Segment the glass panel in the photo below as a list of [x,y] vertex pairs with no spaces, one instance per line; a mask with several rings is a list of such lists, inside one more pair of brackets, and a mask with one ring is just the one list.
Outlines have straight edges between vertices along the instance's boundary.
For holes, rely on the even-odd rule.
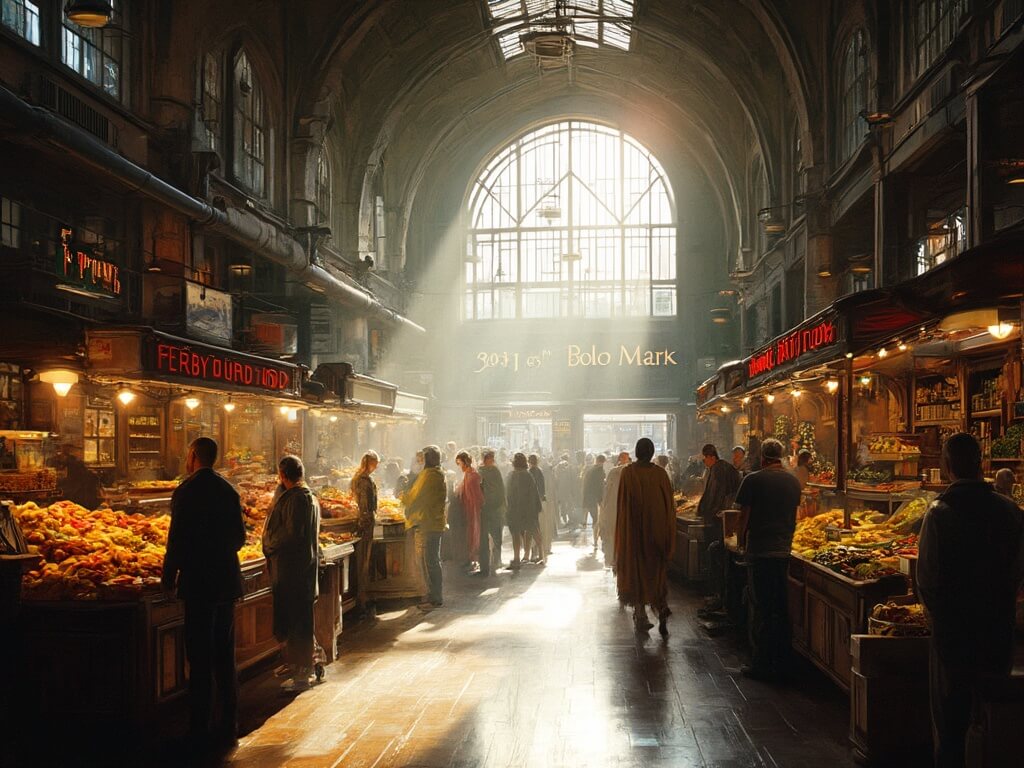
[[576,41],[579,45],[594,47],[603,44],[622,50],[628,50],[634,16],[634,3],[630,0],[579,0],[559,5],[553,0],[488,0],[487,7],[493,22],[492,29],[504,58],[508,59],[525,52],[519,37],[533,31],[548,31],[556,26],[556,18],[571,18]]

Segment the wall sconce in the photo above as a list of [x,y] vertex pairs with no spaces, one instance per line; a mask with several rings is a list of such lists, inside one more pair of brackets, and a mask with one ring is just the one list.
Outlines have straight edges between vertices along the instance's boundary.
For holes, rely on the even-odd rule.
[[66,369],[54,369],[52,370],[40,372],[38,377],[41,382],[51,384],[58,397],[66,397],[73,385],[77,383],[79,379],[79,375],[74,371]]
[[871,378],[870,374],[866,374],[861,376],[859,380],[860,384],[865,387],[870,386],[871,382]]
[[230,414],[235,410],[236,406],[232,401],[230,396],[228,400],[223,406],[225,411]]
[[187,408],[191,411],[195,411],[199,407],[200,403],[199,399],[193,396],[185,399],[184,403]]
[[830,394],[835,394],[839,387],[839,381],[835,379],[830,379],[825,382],[825,386],[827,390]]
[[330,416],[329,421],[332,423],[336,423],[338,420],[338,416],[334,415]]
[[878,351],[878,358],[883,359],[887,357],[888,353],[887,349],[883,346]]
[[803,392],[798,388],[794,388],[791,392],[792,397],[796,398],[800,398],[802,396]]
[[730,413],[731,412],[731,408],[727,405],[722,405],[720,409],[721,413],[726,414]]
[[128,406],[135,400],[136,396],[132,390],[126,386],[122,385],[116,395],[119,402],[124,406]]
[[280,415],[284,416],[288,416],[291,409],[289,405],[281,405],[279,408]]
[[744,406],[748,405],[751,401],[751,397],[749,396],[744,396],[741,401]]
[[765,396],[765,401],[769,404],[773,404],[775,401],[776,397],[774,394],[770,393]]

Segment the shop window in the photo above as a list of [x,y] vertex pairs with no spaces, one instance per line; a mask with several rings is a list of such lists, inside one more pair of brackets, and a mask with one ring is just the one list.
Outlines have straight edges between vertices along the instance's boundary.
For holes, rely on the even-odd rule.
[[912,74],[915,79],[925,73],[944,53],[956,35],[961,20],[966,10],[966,0],[917,0],[911,22],[913,37],[911,44],[911,58]]
[[116,0],[112,4],[114,13],[110,24],[102,28],[89,28],[81,27],[64,18],[62,32],[62,63],[99,88],[111,97],[120,101],[126,101],[125,85],[128,56],[128,36],[126,32],[126,15],[124,11],[124,0]]
[[916,274],[920,275],[952,258],[956,257],[967,248],[966,226],[966,208],[961,210],[930,224],[928,234],[915,243]]
[[464,304],[466,320],[572,317],[667,317],[676,316],[676,215],[670,183],[657,160],[629,135],[608,126],[566,120],[527,133],[497,154],[478,178],[471,192],[465,271],[467,299]]
[[839,93],[840,114],[837,134],[838,162],[841,164],[851,157],[862,142],[865,134],[865,125],[861,116],[866,108],[868,89],[868,64],[866,39],[863,31],[858,30],[848,41],[843,57]]
[[235,60],[233,85],[234,137],[233,169],[236,180],[251,192],[260,196],[265,195],[266,143],[265,144],[266,116],[262,87],[245,52],[240,50]]
[[9,363],[0,363],[0,429],[16,429],[21,428],[22,380],[20,368]]
[[222,124],[223,86],[222,57],[219,53],[207,53],[203,59],[201,79],[201,116],[204,124],[207,142],[209,147],[215,150],[220,148]]
[[40,46],[40,17],[38,4],[27,0],[2,0],[2,24],[33,45]]
[[331,204],[332,182],[330,162],[327,147],[322,147],[318,155],[317,162],[315,190],[315,199],[318,215],[318,222],[328,225],[331,220]]
[[86,464],[101,466],[113,466],[115,462],[116,428],[116,416],[111,401],[99,398],[89,398],[87,405],[84,409],[83,436],[83,459]]
[[16,249],[20,247],[21,239],[21,206],[16,202],[5,197],[0,199],[0,245]]

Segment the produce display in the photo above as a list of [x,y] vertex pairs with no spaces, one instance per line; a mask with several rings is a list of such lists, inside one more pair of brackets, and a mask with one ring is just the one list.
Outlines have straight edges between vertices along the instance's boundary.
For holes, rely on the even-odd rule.
[[387,524],[404,523],[406,519],[403,507],[399,499],[392,497],[380,497],[378,501],[377,522]]
[[334,531],[320,530],[319,539],[321,546],[326,546],[344,543],[353,540],[355,536],[354,532],[345,531]]
[[897,436],[891,435],[876,435],[871,437],[868,446],[869,453],[875,455],[881,455],[907,457],[912,457],[920,454],[920,449],[915,445],[910,444]]
[[849,578],[860,581],[877,579],[898,573],[898,555],[917,555],[917,536],[911,536],[874,547],[861,547],[838,544],[819,549],[810,559],[814,562]]
[[9,493],[23,493],[32,491],[51,490],[56,488],[57,481],[56,470],[49,468],[20,472],[16,471],[0,471],[0,492]]
[[23,584],[29,596],[38,599],[77,599],[94,597],[101,584],[155,584],[161,575],[170,517],[166,515],[151,517],[106,509],[88,510],[70,501],[61,501],[44,508],[30,502],[14,508],[14,516],[25,536],[30,552],[40,555],[45,560],[41,568],[29,571],[24,577]]
[[865,466],[851,471],[848,477],[851,483],[856,483],[865,486],[875,486],[891,482],[893,478],[891,469],[876,466],[871,463]]
[[180,480],[148,480],[132,482],[128,484],[128,491],[150,492],[163,491],[172,491],[177,488]]
[[689,499],[686,495],[681,492],[676,492],[674,495],[674,501],[676,509],[676,513],[677,517],[685,517],[690,518],[696,514],[697,499]]
[[358,506],[355,499],[351,493],[332,486],[324,486],[317,493],[321,506],[322,515],[324,518],[338,520],[346,522],[355,522],[358,518]]
[[886,603],[875,606],[869,619],[869,634],[885,636],[902,637],[917,637],[930,635],[930,631],[925,613],[922,604],[914,604],[900,605],[891,601]]

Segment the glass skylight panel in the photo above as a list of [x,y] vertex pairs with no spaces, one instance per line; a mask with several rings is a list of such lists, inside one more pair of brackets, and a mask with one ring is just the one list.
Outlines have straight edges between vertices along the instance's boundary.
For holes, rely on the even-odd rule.
[[566,18],[569,22],[568,29],[579,46],[596,47],[603,45],[622,50],[629,50],[635,9],[633,0],[570,0],[563,5],[553,0],[487,0],[487,7],[493,22],[492,29],[505,60],[525,52],[520,36],[533,32],[550,31],[563,25]]

